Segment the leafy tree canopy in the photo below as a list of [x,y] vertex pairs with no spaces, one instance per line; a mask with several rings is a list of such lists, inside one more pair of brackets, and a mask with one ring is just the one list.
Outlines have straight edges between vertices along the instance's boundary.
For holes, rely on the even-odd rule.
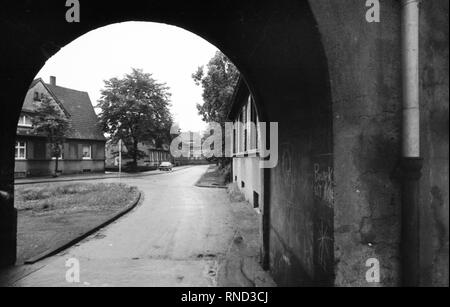
[[101,97],[98,106],[101,110],[100,117],[100,121],[103,131],[108,134],[113,141],[123,140],[126,145],[135,165],[137,164],[137,159],[142,157],[143,153],[138,150],[138,142],[145,142],[152,143],[158,147],[170,141],[170,128],[173,122],[169,108],[171,95],[168,88],[165,83],[160,83],[152,77],[150,73],[145,73],[140,69],[132,69],[132,72],[121,79],[115,78],[105,81],[105,86],[101,93]]
[[65,139],[71,128],[70,122],[66,116],[60,108],[58,108],[55,101],[47,96],[44,96],[37,107],[36,112],[32,118],[33,130],[38,134],[45,135],[50,146],[50,152],[52,157],[56,158],[55,169],[55,175],[57,175],[58,169],[58,157],[60,157],[62,152]]
[[206,69],[203,66],[198,68],[198,69],[192,76],[196,84],[203,87],[203,104],[197,104],[197,108],[204,121],[209,122],[215,122],[222,123],[226,121],[231,105],[231,99],[239,76],[239,72],[232,62],[223,54],[219,50],[209,62]]

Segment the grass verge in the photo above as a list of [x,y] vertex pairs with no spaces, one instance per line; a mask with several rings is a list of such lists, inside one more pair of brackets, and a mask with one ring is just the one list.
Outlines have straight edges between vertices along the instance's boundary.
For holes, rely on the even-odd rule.
[[196,186],[203,187],[205,187],[226,188],[226,182],[227,180],[226,175],[219,167],[214,165],[210,165],[206,172],[202,175],[200,179],[197,181]]
[[22,186],[16,186],[15,193],[15,205],[18,210],[18,247],[17,251],[19,264],[30,258],[40,254],[59,245],[63,245],[68,242],[101,224],[128,206],[130,202],[138,196],[139,192],[137,188],[128,186],[124,184],[114,184],[98,183],[94,184],[84,183],[54,183],[52,184],[38,184]]

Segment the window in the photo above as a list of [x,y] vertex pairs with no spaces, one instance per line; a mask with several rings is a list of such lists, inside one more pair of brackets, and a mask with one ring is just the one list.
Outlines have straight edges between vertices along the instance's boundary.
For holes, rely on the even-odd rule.
[[243,111],[240,112],[238,120],[237,141],[237,152],[240,153],[243,151],[243,146],[242,142],[243,138],[243,133],[242,129],[244,128],[243,115]]
[[243,142],[244,152],[247,152],[248,136],[248,127],[247,125],[248,121],[247,106],[246,104],[243,108],[242,112],[243,116],[243,120],[242,122],[244,126],[243,137]]
[[236,129],[233,129],[233,154],[236,154],[237,153],[236,134]]
[[259,139],[258,130],[259,122],[256,108],[252,96],[248,96],[247,102],[242,108],[235,122],[235,128],[233,131],[233,153],[237,155],[247,154],[248,155],[252,154],[257,154],[259,146],[258,143],[258,137]]
[[34,93],[34,101],[39,101],[39,99],[40,101],[39,94],[36,90]]
[[30,117],[26,115],[21,115],[19,119],[18,126],[21,127],[32,127],[32,123]]
[[25,160],[26,158],[26,142],[16,142],[15,151],[15,159],[20,160]]
[[82,152],[83,157],[81,157],[85,160],[89,160],[92,159],[92,146],[88,145],[83,145]]
[[250,149],[253,150],[257,150],[258,148],[258,118],[256,108],[253,99],[250,98],[250,110],[251,108],[250,115],[250,141]]
[[253,193],[253,204],[255,209],[258,208],[259,208],[259,195],[255,190]]

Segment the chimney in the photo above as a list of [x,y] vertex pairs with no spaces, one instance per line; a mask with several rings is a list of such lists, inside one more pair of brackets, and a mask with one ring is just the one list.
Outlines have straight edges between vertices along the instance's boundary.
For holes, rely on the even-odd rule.
[[52,86],[56,86],[56,77],[54,76],[50,76],[50,83]]

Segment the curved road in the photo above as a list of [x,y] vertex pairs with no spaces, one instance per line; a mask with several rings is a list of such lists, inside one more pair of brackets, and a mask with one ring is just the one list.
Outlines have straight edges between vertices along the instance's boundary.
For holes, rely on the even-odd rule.
[[[17,282],[14,286],[216,286],[218,267],[229,249],[234,234],[233,217],[225,189],[212,189],[195,187],[195,183],[206,170],[208,166],[196,166],[170,173],[154,176],[131,178],[122,178],[121,182],[138,187],[144,193],[141,202],[134,210],[99,232],[63,253],[42,261],[36,271]],[[80,283],[67,283],[66,278],[67,269],[66,261],[71,258],[78,260],[80,265]],[[117,182],[117,179],[105,179],[100,182]]]

